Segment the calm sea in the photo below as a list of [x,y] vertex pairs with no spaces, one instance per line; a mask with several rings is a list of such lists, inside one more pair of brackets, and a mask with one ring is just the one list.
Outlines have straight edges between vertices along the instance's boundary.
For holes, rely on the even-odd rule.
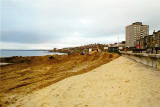
[[54,52],[55,53],[51,52],[53,53],[47,51],[43,51],[35,50],[37,51],[33,50],[0,50],[0,57],[5,57],[18,56],[39,56],[52,55],[57,54],[61,55],[64,53],[60,53]]

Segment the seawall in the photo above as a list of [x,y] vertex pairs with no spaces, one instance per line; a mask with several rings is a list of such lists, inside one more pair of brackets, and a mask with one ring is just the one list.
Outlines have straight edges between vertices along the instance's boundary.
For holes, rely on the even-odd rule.
[[136,61],[144,64],[150,66],[159,70],[160,70],[160,54],[154,54],[140,53],[135,53],[121,52],[122,55],[130,58]]

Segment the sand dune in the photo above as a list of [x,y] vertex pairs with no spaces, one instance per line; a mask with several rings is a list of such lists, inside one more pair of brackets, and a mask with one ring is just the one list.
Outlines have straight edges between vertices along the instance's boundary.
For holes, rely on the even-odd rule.
[[42,89],[22,97],[18,99],[16,103],[9,106],[12,107],[16,106],[33,107],[159,107],[160,103],[160,72],[150,67],[143,65],[125,57],[121,56],[115,60],[101,66],[95,69],[90,72],[80,75],[75,76],[68,78]]

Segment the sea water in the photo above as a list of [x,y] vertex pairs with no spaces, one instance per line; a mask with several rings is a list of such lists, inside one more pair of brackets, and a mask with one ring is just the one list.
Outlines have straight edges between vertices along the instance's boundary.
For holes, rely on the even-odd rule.
[[5,57],[20,56],[38,56],[53,55],[58,54],[61,55],[65,53],[51,52],[44,50],[0,50],[0,57]]

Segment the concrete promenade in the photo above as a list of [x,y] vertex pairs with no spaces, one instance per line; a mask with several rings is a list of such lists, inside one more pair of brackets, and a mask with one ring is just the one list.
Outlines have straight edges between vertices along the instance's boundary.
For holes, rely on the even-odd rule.
[[139,53],[125,52],[120,52],[121,54],[136,61],[144,64],[150,66],[159,70],[160,70],[160,54],[155,54],[143,53]]
[[143,53],[139,53],[125,52],[122,51],[119,53],[129,55],[139,56],[148,57],[160,59],[160,54],[155,54]]

